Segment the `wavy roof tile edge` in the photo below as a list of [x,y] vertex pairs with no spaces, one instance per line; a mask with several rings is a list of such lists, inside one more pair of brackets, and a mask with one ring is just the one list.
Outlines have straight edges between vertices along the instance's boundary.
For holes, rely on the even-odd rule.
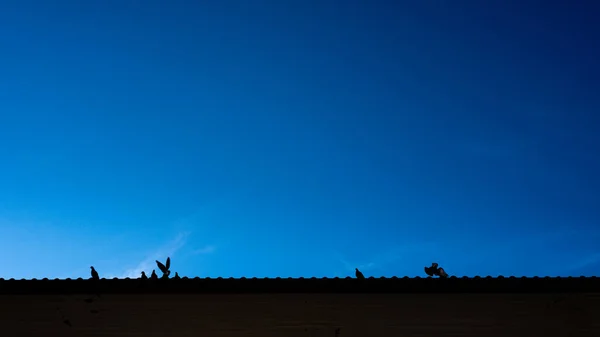
[[[261,277],[241,277],[237,278],[231,277],[181,277],[178,279],[172,277],[167,280],[181,280],[340,280],[357,279],[349,276],[347,277]],[[456,279],[465,280],[494,279],[492,280],[513,279],[563,279],[600,279],[598,276],[511,276],[501,276],[449,276],[446,280]],[[11,278],[10,279],[0,278],[0,282],[5,281],[75,281],[90,280],[90,278],[83,278],[43,278],[39,279],[37,278],[27,279],[23,278],[19,279]],[[411,280],[440,279],[432,277],[422,277],[418,276],[414,277],[404,276],[400,277],[396,276],[392,277],[374,277],[372,276],[365,279],[370,280]],[[118,278],[102,278],[99,280],[143,280],[140,278]],[[163,278],[158,280],[165,281]],[[152,282],[157,280],[148,280]]]
[[51,279],[8,280],[0,279],[0,295],[27,294],[127,294],[150,293],[188,294],[239,293],[255,294],[262,293],[408,293],[596,293],[600,294],[600,277],[594,277],[479,277],[455,277],[445,278],[417,277],[369,278],[365,279],[347,278],[210,278],[153,279],[102,279],[98,280],[80,279]]

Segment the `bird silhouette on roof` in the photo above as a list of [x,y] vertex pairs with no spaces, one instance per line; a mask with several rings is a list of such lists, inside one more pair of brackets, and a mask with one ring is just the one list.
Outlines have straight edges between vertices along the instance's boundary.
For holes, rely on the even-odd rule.
[[99,275],[98,273],[93,266],[89,267],[91,268],[91,278],[94,280],[99,280]]
[[357,279],[365,279],[365,277],[361,271],[357,268],[355,268],[355,274]]
[[144,271],[141,272],[141,277],[139,277],[143,280],[149,279],[148,278]]
[[166,264],[162,264],[160,261],[156,260],[156,263],[158,267],[163,274],[162,278],[168,278],[168,277],[170,274],[170,257],[168,257],[166,261]]
[[436,263],[432,263],[431,267],[424,267],[425,273],[429,276],[433,276],[437,274],[437,270],[438,264]]
[[438,267],[438,263],[433,262],[435,263],[432,263],[431,267],[424,267],[425,272],[429,277],[437,276],[441,278],[446,278],[449,276],[448,275],[443,268]]
[[156,270],[153,270],[151,275],[150,278],[150,279],[154,280],[158,279],[158,277],[155,271]]

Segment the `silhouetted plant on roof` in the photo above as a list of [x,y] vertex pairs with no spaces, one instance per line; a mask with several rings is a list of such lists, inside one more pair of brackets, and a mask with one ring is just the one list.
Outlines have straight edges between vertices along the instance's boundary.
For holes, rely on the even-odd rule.
[[175,279],[180,279],[180,277],[176,271],[174,278]]
[[156,270],[153,270],[151,275],[150,278],[151,280],[155,280],[159,278],[158,277],[155,271]]
[[437,276],[441,278],[446,278],[449,276],[448,275],[443,268],[437,266],[439,264],[434,262],[430,267],[424,267],[425,272],[429,277]]
[[365,279],[365,277],[361,271],[357,268],[355,268],[355,274],[357,279]]
[[169,277],[170,273],[170,257],[168,257],[165,264],[162,264],[160,261],[156,260],[156,264],[163,274],[161,278],[166,279]]
[[142,271],[141,274],[140,278],[143,280],[149,279],[148,278],[144,271]]

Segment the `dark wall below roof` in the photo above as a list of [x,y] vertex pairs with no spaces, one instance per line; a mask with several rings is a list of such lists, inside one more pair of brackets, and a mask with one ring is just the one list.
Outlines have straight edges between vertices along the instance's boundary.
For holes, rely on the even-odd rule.
[[[119,336],[140,337],[169,336],[185,337],[189,336],[220,337],[230,336],[291,337],[339,337],[440,336],[491,337],[496,336],[585,337],[600,336],[600,294],[569,294],[236,294],[181,294],[97,295],[0,295],[0,324],[3,336],[79,336]],[[64,320],[68,320],[72,326],[65,325]]]

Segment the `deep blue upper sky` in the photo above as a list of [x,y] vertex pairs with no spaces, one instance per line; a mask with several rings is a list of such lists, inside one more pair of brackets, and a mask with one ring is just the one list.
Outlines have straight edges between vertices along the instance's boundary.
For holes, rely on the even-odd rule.
[[348,276],[358,267],[368,276],[424,276],[423,267],[435,260],[452,275],[600,275],[600,150],[600,24],[600,3],[593,1],[506,1],[502,0],[358,1],[305,0],[201,1],[41,1],[12,0],[0,4],[0,278],[88,277],[91,264],[105,277],[133,275],[154,269],[154,259],[172,257],[173,270],[187,276],[305,276]]

